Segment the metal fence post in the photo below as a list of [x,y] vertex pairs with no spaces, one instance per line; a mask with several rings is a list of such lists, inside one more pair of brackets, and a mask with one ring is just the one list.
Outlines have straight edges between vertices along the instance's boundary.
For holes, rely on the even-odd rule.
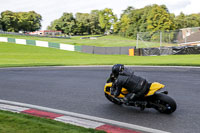
[[160,31],[160,48],[162,45],[162,31]]
[[187,43],[187,34],[185,37],[185,43]]
[[138,45],[139,39],[138,41],[139,37],[139,34],[137,32],[137,38],[136,49],[138,49]]

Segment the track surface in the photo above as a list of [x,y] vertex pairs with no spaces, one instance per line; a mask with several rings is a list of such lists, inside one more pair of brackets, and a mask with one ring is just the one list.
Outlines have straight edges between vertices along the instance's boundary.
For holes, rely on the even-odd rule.
[[175,133],[196,133],[200,131],[200,110],[200,69],[196,68],[177,68],[151,67],[147,68],[141,67],[132,67],[136,74],[141,76],[152,82],[156,81],[165,84],[170,96],[174,98],[178,106],[177,111],[170,115],[161,114],[153,109],[145,109],[143,112],[136,108],[130,107],[118,106],[111,103],[104,97],[103,89],[106,79],[111,71],[111,67],[96,67],[92,68],[88,67],[79,68],[73,67],[43,67],[39,68],[0,68],[0,99],[13,101],[37,105],[47,107],[68,111],[94,116],[130,123],[138,125],[157,129]]

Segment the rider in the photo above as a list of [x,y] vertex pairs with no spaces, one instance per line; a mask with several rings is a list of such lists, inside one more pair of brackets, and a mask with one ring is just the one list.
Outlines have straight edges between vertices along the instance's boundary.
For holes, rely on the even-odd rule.
[[125,96],[123,100],[125,104],[129,105],[129,101],[134,101],[132,102],[139,100],[139,99],[144,97],[149,91],[150,85],[144,78],[134,75],[134,72],[129,70],[130,69],[125,68],[124,65],[120,64],[115,64],[114,66],[113,64],[111,76],[110,78],[114,81],[112,86],[111,89],[111,95],[113,95],[116,97],[120,95],[122,88],[126,88],[128,91],[130,93]]

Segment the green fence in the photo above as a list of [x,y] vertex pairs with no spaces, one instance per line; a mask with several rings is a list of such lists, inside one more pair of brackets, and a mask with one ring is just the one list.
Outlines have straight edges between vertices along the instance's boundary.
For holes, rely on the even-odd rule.
[[58,48],[59,49],[60,48],[60,44],[58,43],[56,43],[48,42],[48,46],[51,48]]
[[26,44],[29,45],[34,45],[35,46],[36,45],[36,41],[34,40],[26,40]]

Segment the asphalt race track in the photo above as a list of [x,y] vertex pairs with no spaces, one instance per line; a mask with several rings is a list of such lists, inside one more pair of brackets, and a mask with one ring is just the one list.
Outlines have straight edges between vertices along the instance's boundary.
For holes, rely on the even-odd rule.
[[171,115],[162,114],[153,109],[146,109],[141,112],[138,108],[121,106],[115,105],[108,101],[104,96],[103,88],[107,77],[108,77],[112,67],[39,67],[37,68],[0,68],[0,99],[36,105],[68,111],[115,120],[161,130],[176,133],[196,133],[200,131],[200,68],[162,67],[131,67],[135,72],[135,74],[143,77],[152,82],[156,81],[165,84],[170,96],[174,98],[178,106],[177,110]]

